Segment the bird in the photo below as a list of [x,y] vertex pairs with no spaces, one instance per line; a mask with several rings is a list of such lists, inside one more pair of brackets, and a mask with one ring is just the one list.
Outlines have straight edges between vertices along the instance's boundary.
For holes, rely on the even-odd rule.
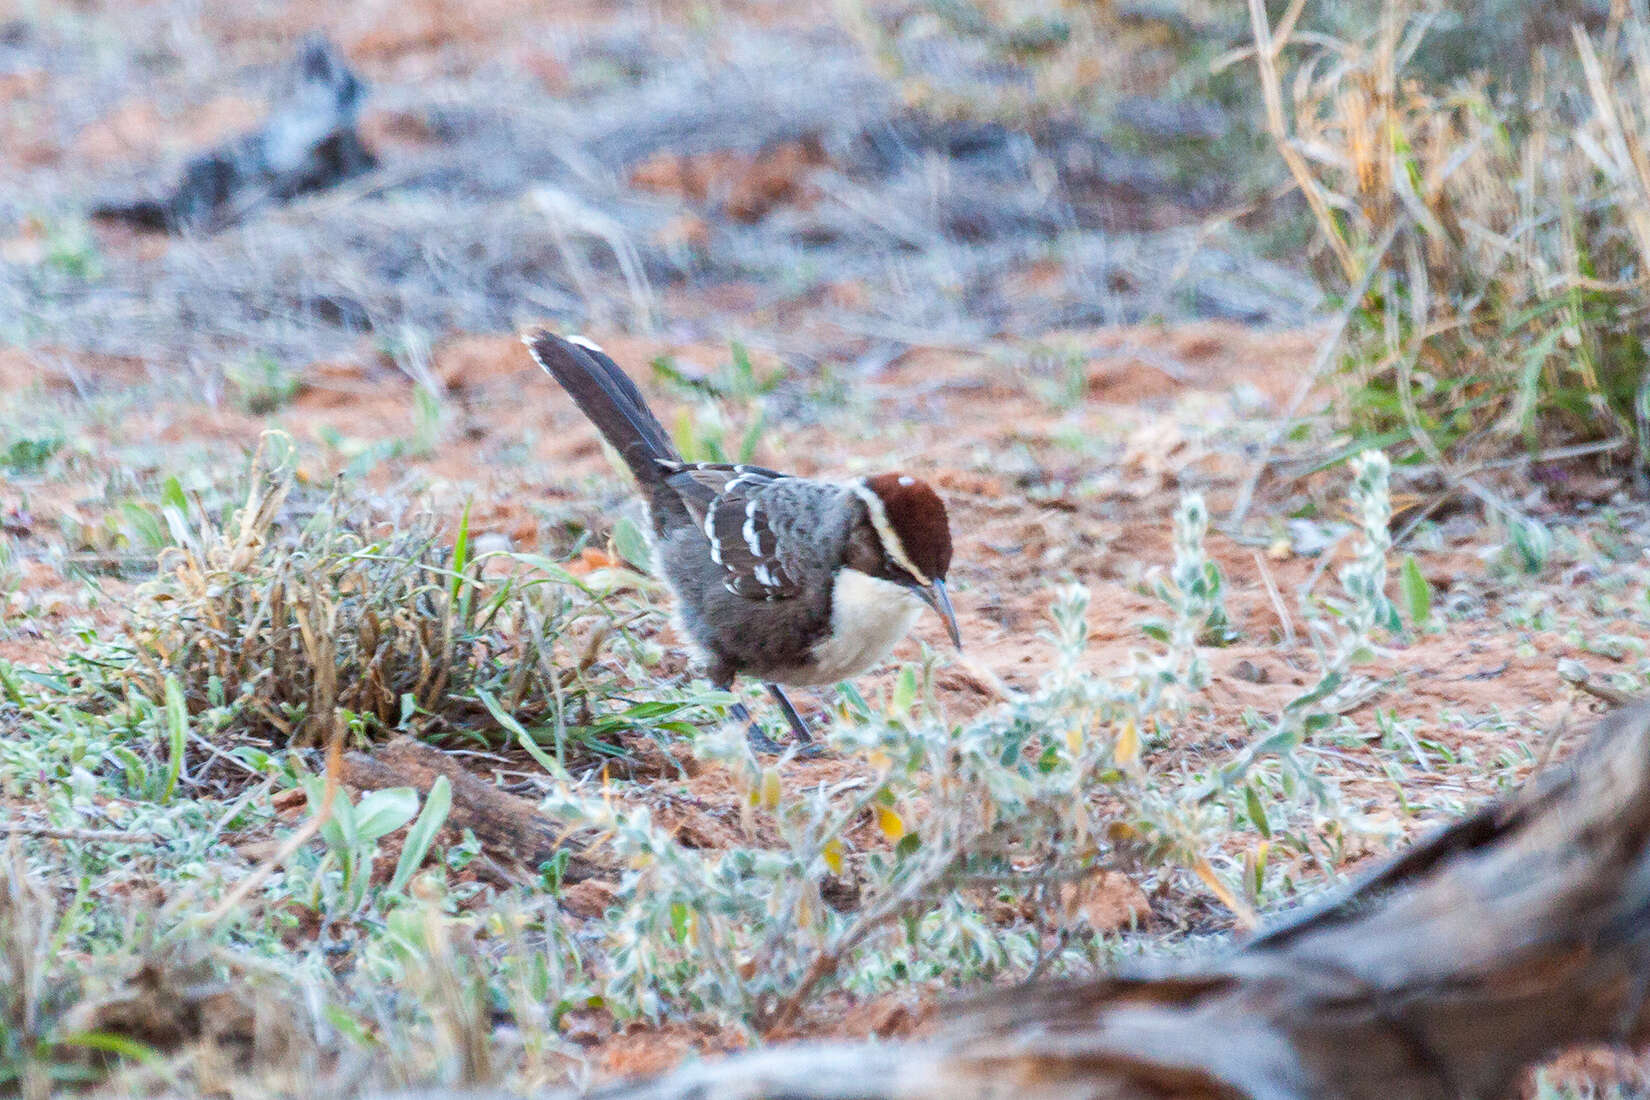
[[[820,686],[851,679],[882,663],[927,608],[939,615],[959,652],[963,644],[946,583],[953,552],[945,501],[924,480],[899,471],[837,481],[795,476],[753,464],[686,462],[632,380],[599,345],[585,338],[536,329],[522,336],[535,361],[556,380],[629,468],[647,502],[657,567],[673,593],[678,629],[697,647],[710,682],[728,692],[741,675],[761,680],[783,713],[798,745],[811,750],[813,739],[784,686]],[[751,746],[765,752],[781,752],[737,701],[730,712],[748,728]]]

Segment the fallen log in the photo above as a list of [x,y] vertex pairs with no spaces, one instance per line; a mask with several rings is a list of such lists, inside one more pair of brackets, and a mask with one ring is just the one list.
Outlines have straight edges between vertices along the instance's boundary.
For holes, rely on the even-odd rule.
[[778,1047],[591,1094],[604,1100],[1110,1100],[1152,1097],[1387,1100],[1505,1097],[1527,1068],[1570,1046],[1590,1042],[1640,1043],[1650,1027],[1650,705],[1640,703],[1608,716],[1568,765],[1540,776],[1515,795],[1492,803],[1392,859],[1338,899],[1286,921],[1222,957],[1155,975],[1139,971],[1097,981],[1032,986],[960,1007],[934,1038],[906,1044],[842,1044]]
[[517,868],[517,878],[530,881],[539,867],[564,851],[568,857],[561,880],[571,885],[593,877],[612,877],[619,869],[601,848],[539,813],[535,803],[508,793],[469,772],[450,755],[410,737],[400,737],[369,752],[351,752],[344,757],[341,778],[344,785],[364,791],[410,786],[426,797],[438,776],[447,777],[453,800],[444,827],[472,831],[488,856]]
[[283,203],[305,193],[322,190],[371,169],[377,162],[357,133],[357,120],[366,89],[328,40],[314,36],[302,44],[284,86],[262,127],[189,160],[176,184],[166,196],[107,201],[93,206],[91,213],[95,217],[173,233],[216,230],[239,220],[264,203]]

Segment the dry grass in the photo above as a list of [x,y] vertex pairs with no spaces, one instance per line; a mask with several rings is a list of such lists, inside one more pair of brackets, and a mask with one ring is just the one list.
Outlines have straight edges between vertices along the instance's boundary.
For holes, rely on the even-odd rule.
[[1645,428],[1644,274],[1650,255],[1650,116],[1643,105],[1650,85],[1650,27],[1639,17],[1619,18],[1596,40],[1578,28],[1562,75],[1536,59],[1535,80],[1521,96],[1496,90],[1486,76],[1445,88],[1428,84],[1411,70],[1429,20],[1404,3],[1388,3],[1367,41],[1313,38],[1289,49],[1298,3],[1274,29],[1258,0],[1249,5],[1270,130],[1317,223],[1319,275],[1344,294],[1374,272],[1349,334],[1343,406],[1352,427],[1360,436],[1449,468],[1469,467],[1529,448],[1555,458],[1600,454],[1641,461],[1650,450]]
[[[399,730],[436,738],[489,725],[487,699],[528,725],[549,725],[561,746],[570,724],[588,721],[589,676],[599,650],[615,633],[616,620],[591,590],[549,562],[471,553],[467,518],[458,519],[454,538],[426,513],[374,537],[336,491],[308,520],[298,525],[285,507],[295,483],[289,440],[272,433],[256,454],[245,504],[224,524],[166,508],[166,521],[177,544],[161,554],[161,576],[140,591],[127,637],[119,643],[118,675],[97,682],[97,689],[160,702],[175,681],[189,714],[217,713],[222,728],[279,745],[318,745],[326,738],[336,714],[358,738],[374,739]],[[578,653],[551,658],[559,642],[577,644]]]

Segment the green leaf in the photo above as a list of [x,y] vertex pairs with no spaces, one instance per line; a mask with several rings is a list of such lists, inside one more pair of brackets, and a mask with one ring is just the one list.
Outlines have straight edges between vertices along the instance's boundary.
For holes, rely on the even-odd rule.
[[1426,626],[1430,619],[1432,600],[1430,586],[1413,555],[1406,554],[1401,568],[1400,583],[1406,613],[1412,626],[1418,629]]
[[867,720],[871,717],[872,711],[868,702],[852,683],[844,681],[837,684],[837,689],[848,711],[855,717],[862,721]]
[[419,801],[416,790],[410,787],[397,787],[369,792],[363,796],[356,808],[356,830],[362,844],[371,844],[407,824],[418,811]]
[[570,852],[566,849],[558,849],[549,860],[542,861],[538,869],[541,882],[552,896],[560,896],[566,869],[570,861]]
[[104,1031],[85,1031],[67,1035],[61,1040],[63,1044],[115,1055],[148,1065],[156,1065],[162,1061],[160,1054],[149,1045],[121,1034]]
[[1247,813],[1253,823],[1262,836],[1269,839],[1272,835],[1271,827],[1264,807],[1257,792],[1252,785],[1245,785],[1244,789]]
[[65,444],[61,438],[23,438],[14,441],[6,450],[0,452],[0,464],[16,475],[20,475],[38,472],[45,464]]
[[747,396],[755,390],[755,372],[747,349],[740,341],[730,341],[730,351],[732,362],[732,371],[736,384],[736,390],[742,396]]
[[750,463],[756,451],[767,425],[766,410],[759,410],[757,414],[752,420],[742,437],[738,450],[737,462],[744,464]]
[[465,502],[455,540],[451,569],[452,574],[449,584],[449,606],[455,610],[458,623],[467,628],[469,624],[469,607],[471,600],[471,593],[464,574],[470,559],[470,502]]
[[168,539],[165,531],[157,517],[147,508],[131,500],[122,503],[122,512],[144,548],[154,550],[161,549],[168,545]]
[[901,669],[896,681],[890,706],[896,714],[903,717],[909,715],[917,696],[917,680],[914,668],[906,664]]
[[623,713],[626,724],[639,725],[649,724],[660,718],[676,714],[695,705],[692,701],[649,700],[632,704],[625,709]]
[[564,566],[542,555],[525,552],[514,552],[507,555],[512,559],[530,567],[544,575],[548,580],[560,585],[567,585],[582,591],[589,592],[589,588],[582,579],[567,571]]
[[188,507],[186,496],[177,477],[169,475],[162,484],[161,501],[163,506],[175,509],[181,515],[187,515]]
[[390,893],[400,893],[423,862],[429,850],[450,812],[452,803],[451,784],[445,775],[436,777],[417,820],[409,831],[389,887]]
[[146,761],[127,746],[117,744],[109,749],[107,755],[121,765],[124,771],[127,789],[134,794],[140,794],[145,797],[150,797],[151,787],[148,776],[148,766]]
[[634,569],[643,574],[651,574],[653,555],[651,544],[634,521],[627,517],[621,517],[614,525],[611,536],[612,545],[621,558]]
[[673,902],[670,907],[669,912],[672,933],[677,942],[681,943],[686,941],[692,916],[692,910],[683,902]]
[[343,1008],[329,1005],[324,1010],[324,1016],[331,1025],[340,1032],[357,1048],[370,1048],[378,1042],[375,1033]]
[[1550,530],[1539,521],[1531,517],[1525,517],[1514,523],[1511,530],[1511,540],[1525,571],[1531,574],[1538,574],[1544,569],[1550,557],[1553,546],[1553,537]]
[[1319,702],[1326,698],[1339,688],[1344,681],[1344,674],[1338,670],[1332,670],[1323,676],[1317,684],[1285,705],[1285,712],[1295,712]]
[[[330,816],[322,827],[322,836],[330,848],[341,853],[352,852],[359,842],[355,808],[346,793],[339,791],[333,800]],[[310,812],[318,815],[325,800],[325,780],[320,776],[306,775],[302,779]]]
[[172,801],[182,770],[186,748],[189,719],[181,687],[175,676],[168,675],[165,685],[165,709],[168,756],[161,794],[161,801],[168,802]]
[[697,380],[689,377],[677,365],[673,357],[667,356],[658,356],[651,361],[650,366],[656,377],[688,391],[694,391],[699,389]]
[[1060,750],[1060,743],[1056,741],[1050,741],[1039,756],[1036,762],[1036,769],[1043,774],[1052,773],[1059,764],[1061,759]]
[[548,773],[556,777],[570,779],[565,769],[558,759],[549,754],[514,716],[505,711],[497,699],[484,688],[476,687],[475,693],[498,724],[515,737],[523,749]]
[[20,678],[16,674],[15,666],[5,661],[0,661],[0,693],[6,699],[20,707],[25,706],[25,699]]

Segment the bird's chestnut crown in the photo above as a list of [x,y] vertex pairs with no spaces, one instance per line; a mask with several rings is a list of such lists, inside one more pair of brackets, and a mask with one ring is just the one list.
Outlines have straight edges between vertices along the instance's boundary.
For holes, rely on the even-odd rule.
[[915,572],[915,580],[924,585],[945,579],[951,561],[952,545],[945,505],[936,492],[920,479],[896,473],[887,473],[868,478],[863,483],[872,522],[891,562],[905,572]]

